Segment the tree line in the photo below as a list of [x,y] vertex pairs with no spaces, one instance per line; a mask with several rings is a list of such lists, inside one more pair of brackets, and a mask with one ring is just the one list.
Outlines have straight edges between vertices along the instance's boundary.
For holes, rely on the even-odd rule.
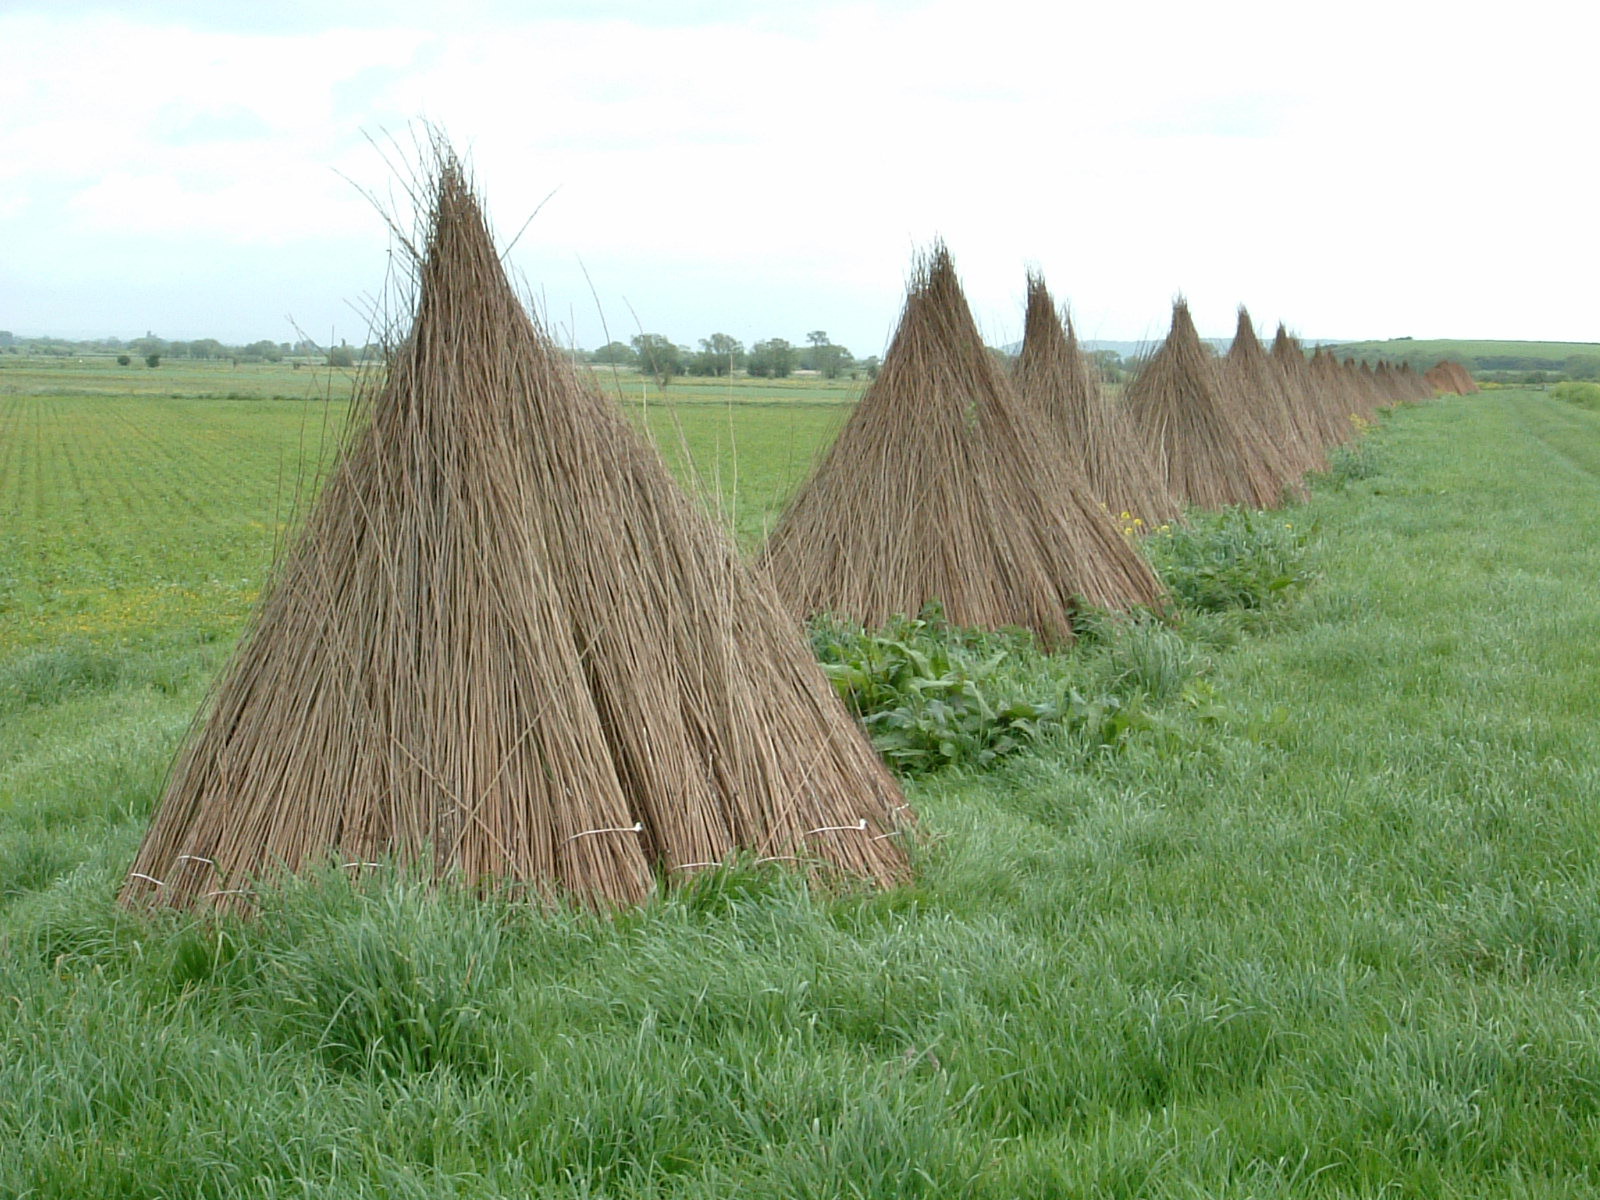
[[833,343],[824,329],[808,332],[805,345],[796,345],[781,337],[756,342],[747,349],[740,340],[721,332],[699,340],[699,349],[674,343],[662,334],[640,333],[627,342],[615,341],[580,356],[592,364],[625,367],[653,376],[661,387],[677,376],[725,377],[740,372],[756,378],[785,378],[797,371],[814,371],[828,379],[875,377],[879,364],[877,355],[858,360],[845,346]]
[[265,339],[246,344],[228,344],[214,338],[171,340],[149,333],[142,337],[125,340],[112,337],[74,340],[50,336],[20,337],[9,331],[0,330],[0,352],[58,357],[114,356],[121,365],[129,365],[136,356],[152,367],[162,359],[222,360],[234,363],[275,363],[288,360],[323,362],[336,366],[353,366],[363,359],[381,355],[383,348],[377,345],[353,346],[345,342],[328,348],[305,338],[295,342],[275,342]]

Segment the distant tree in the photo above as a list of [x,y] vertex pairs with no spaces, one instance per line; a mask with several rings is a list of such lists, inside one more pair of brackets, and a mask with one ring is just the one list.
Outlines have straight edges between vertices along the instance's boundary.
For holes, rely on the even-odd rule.
[[848,370],[854,361],[847,348],[831,343],[812,348],[813,369],[818,370],[826,379],[835,379]]
[[827,333],[822,330],[812,330],[806,336],[807,346],[798,350],[796,363],[800,370],[822,370],[823,351],[830,344]]
[[1087,356],[1091,364],[1099,370],[1103,378],[1112,382],[1120,381],[1122,377],[1122,357],[1117,351],[1107,349],[1088,352]]
[[253,360],[272,362],[281,361],[283,354],[278,344],[269,340],[260,340],[241,348],[241,353],[240,357],[248,361]]
[[786,378],[793,372],[796,360],[795,348],[785,339],[777,338],[755,343],[752,347],[746,363],[749,374],[755,377]]
[[127,367],[131,365],[131,357],[127,354],[121,354],[117,356],[116,361],[119,366]]
[[14,348],[15,340],[14,334],[10,331],[0,330],[0,348],[9,349]]
[[858,362],[858,367],[868,380],[876,380],[881,367],[881,362],[878,356],[872,355]]
[[594,351],[590,356],[590,361],[597,364],[608,364],[626,366],[635,366],[638,362],[639,355],[630,345],[617,341],[612,341]]
[[355,358],[354,351],[345,343],[327,350],[327,366],[339,368],[351,368],[355,366]]
[[700,351],[689,361],[689,372],[695,375],[719,377],[725,377],[744,363],[747,357],[743,344],[729,335],[716,333],[709,338],[700,340]]
[[683,349],[670,341],[662,335],[641,333],[631,339],[631,345],[638,355],[641,370],[653,375],[659,387],[666,388],[673,377],[684,374]]
[[144,337],[132,340],[128,344],[130,349],[142,355],[162,354],[167,352],[168,346],[166,341],[148,332]]
[[150,353],[146,355],[144,360],[147,367],[153,369],[159,367],[161,359],[160,355],[156,353]]
[[197,359],[210,359],[224,356],[225,348],[219,341],[213,338],[206,338],[189,342],[189,357]]

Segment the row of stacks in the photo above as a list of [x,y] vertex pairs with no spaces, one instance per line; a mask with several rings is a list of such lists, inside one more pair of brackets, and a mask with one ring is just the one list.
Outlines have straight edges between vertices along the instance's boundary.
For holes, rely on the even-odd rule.
[[834,613],[872,627],[937,601],[959,625],[1030,628],[1046,645],[1071,641],[1073,614],[1086,603],[1103,608],[1160,607],[1160,585],[1124,532],[1179,520],[1184,508],[1271,507],[1304,493],[1305,475],[1326,468],[1329,447],[1350,439],[1384,407],[1433,397],[1436,388],[1409,369],[1340,362],[1325,348],[1308,357],[1281,325],[1269,354],[1242,307],[1232,348],[1220,359],[1198,335],[1184,301],[1175,303],[1171,331],[1118,397],[1110,394],[1038,275],[1029,276],[1024,340],[1010,377],[986,353],[946,248],[938,245],[916,265],[902,314],[881,369],[844,428],[780,517],[763,556],[783,597],[798,614]]
[[1220,362],[1200,341],[1181,303],[1170,336],[1119,400],[1108,395],[1039,278],[1029,280],[1027,340],[1012,378],[984,347],[943,245],[921,259],[882,370],[753,565],[671,479],[656,453],[527,313],[506,277],[478,200],[455,157],[439,143],[416,273],[411,331],[362,400],[341,456],[180,754],[121,894],[125,903],[250,910],[264,880],[320,868],[364,873],[386,863],[479,887],[514,886],[550,903],[570,898],[602,907],[637,902],[666,880],[745,856],[888,886],[906,875],[906,799],[813,660],[798,619],[824,610],[875,626],[937,600],[960,625],[1029,627],[1048,645],[1067,644],[1080,606],[1160,608],[1163,588],[1114,513],[1178,521],[1185,505],[1274,504],[1353,426],[1348,417],[1431,392],[1410,372],[1347,367],[1321,351],[1309,361],[1282,330],[1269,357],[1241,313],[1239,339]]

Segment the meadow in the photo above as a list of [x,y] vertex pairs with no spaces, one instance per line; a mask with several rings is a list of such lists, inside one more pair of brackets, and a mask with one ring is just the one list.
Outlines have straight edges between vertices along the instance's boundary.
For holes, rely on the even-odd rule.
[[[1600,1157],[1600,736],[1593,719],[1600,676],[1600,552],[1587,521],[1600,497],[1600,413],[1511,389],[1395,411],[1300,504],[1260,519],[1293,540],[1304,581],[1268,606],[1186,612],[1176,624],[1105,629],[1056,659],[1013,650],[1015,675],[1115,682],[1148,716],[1112,741],[1065,729],[995,766],[920,774],[908,785],[924,826],[913,883],[887,894],[812,894],[781,870],[729,868],[614,919],[428,893],[402,877],[360,891],[337,879],[289,889],[254,922],[127,914],[111,903],[179,739],[248,613],[285,526],[313,487],[346,415],[340,398],[210,400],[207,379],[155,396],[0,379],[0,1196],[1134,1197],[1591,1196]],[[629,405],[751,541],[848,412],[849,393],[710,386]]]

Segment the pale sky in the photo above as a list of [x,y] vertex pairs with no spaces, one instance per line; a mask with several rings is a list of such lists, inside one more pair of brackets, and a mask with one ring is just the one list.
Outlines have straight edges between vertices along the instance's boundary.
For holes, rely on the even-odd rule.
[[1026,268],[1038,267],[1090,339],[1159,338],[1174,294],[1185,293],[1203,334],[1227,335],[1242,301],[1267,333],[1280,318],[1310,338],[1457,337],[1600,340],[1593,54],[1600,17],[1579,3],[1109,3],[1091,7],[1012,0],[770,4],[709,0],[561,0],[549,3],[160,0],[117,4],[0,0],[0,328],[23,334],[178,338],[362,340],[388,265],[389,233],[363,188],[411,218],[390,163],[423,118],[438,125],[468,158],[504,241],[549,197],[508,258],[564,339],[591,347],[646,329],[690,345],[716,331],[751,342],[823,329],[858,355],[881,352],[897,316],[913,251],[942,235],[991,344],[1019,338]]

